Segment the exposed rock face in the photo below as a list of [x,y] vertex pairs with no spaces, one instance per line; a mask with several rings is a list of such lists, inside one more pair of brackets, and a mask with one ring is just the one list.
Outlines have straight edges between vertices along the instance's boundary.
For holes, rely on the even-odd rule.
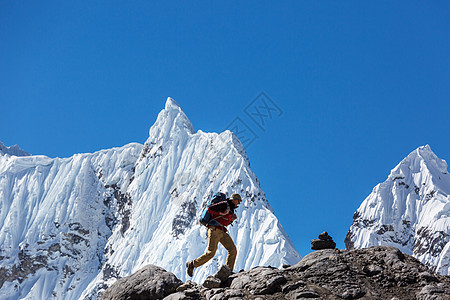
[[[230,275],[227,281],[217,282],[213,289],[190,282],[179,286],[176,290],[160,288],[159,292],[168,296],[164,300],[199,299],[211,300],[220,299],[370,299],[404,300],[419,299],[450,299],[450,277],[433,273],[423,264],[413,257],[403,253],[396,248],[388,246],[376,246],[367,249],[349,250],[328,249],[316,251],[304,257],[298,264],[283,270],[270,267],[258,267]],[[103,294],[102,299],[133,299],[121,289],[112,290],[116,283]],[[150,290],[157,290],[156,284],[160,287],[171,286],[164,282],[156,283],[165,278],[159,276],[158,280],[151,278],[144,280],[145,284],[140,284],[141,290],[144,286]],[[121,280],[121,287],[132,287],[131,278],[135,275]],[[121,297],[111,298],[116,296],[114,291],[121,292]]]

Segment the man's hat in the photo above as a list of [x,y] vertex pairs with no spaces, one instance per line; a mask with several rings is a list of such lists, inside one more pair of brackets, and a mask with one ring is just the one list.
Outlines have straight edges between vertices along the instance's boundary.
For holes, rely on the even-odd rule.
[[236,193],[233,193],[230,198],[232,200],[234,199],[239,201],[241,202],[242,200],[240,195]]

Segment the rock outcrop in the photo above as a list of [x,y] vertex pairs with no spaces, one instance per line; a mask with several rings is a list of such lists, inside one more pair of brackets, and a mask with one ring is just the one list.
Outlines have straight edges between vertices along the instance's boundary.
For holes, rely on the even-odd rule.
[[[257,267],[247,271],[242,271],[220,279],[215,275],[209,279],[214,278],[216,283],[212,289],[189,281],[182,285],[171,276],[161,277],[149,277],[136,282],[141,292],[145,286],[154,296],[156,290],[161,295],[166,295],[164,300],[179,300],[202,299],[208,300],[229,299],[348,299],[426,300],[450,299],[450,277],[433,273],[423,264],[411,256],[405,254],[396,248],[388,246],[376,246],[365,249],[349,250],[328,249],[316,251],[306,256],[297,264],[286,269],[278,269],[271,267]],[[120,280],[106,291],[102,296],[101,300],[118,299],[144,299],[130,297],[136,291],[134,275]],[[144,276],[145,272],[139,271],[140,277]],[[126,288],[131,289],[127,293]],[[165,283],[166,277],[169,282]],[[174,289],[177,284],[178,288]]]

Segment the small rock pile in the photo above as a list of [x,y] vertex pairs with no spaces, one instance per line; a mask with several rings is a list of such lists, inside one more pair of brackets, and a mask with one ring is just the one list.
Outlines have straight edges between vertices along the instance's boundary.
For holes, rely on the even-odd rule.
[[311,249],[314,250],[333,249],[337,248],[336,247],[336,244],[331,237],[326,231],[320,234],[319,235],[319,239],[315,239],[311,240]]

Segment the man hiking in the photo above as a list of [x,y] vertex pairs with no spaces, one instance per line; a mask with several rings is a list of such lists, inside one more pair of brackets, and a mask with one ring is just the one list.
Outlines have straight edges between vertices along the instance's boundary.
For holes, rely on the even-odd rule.
[[215,254],[218,247],[219,242],[227,249],[228,253],[226,260],[226,265],[230,268],[231,272],[233,270],[237,254],[237,249],[232,239],[227,232],[226,226],[227,226],[237,219],[236,215],[234,211],[242,201],[240,195],[234,192],[229,199],[213,204],[208,207],[208,211],[211,215],[211,220],[207,223],[208,231],[208,247],[205,253],[196,259],[186,263],[187,273],[192,278],[194,269],[204,264],[214,257]]

